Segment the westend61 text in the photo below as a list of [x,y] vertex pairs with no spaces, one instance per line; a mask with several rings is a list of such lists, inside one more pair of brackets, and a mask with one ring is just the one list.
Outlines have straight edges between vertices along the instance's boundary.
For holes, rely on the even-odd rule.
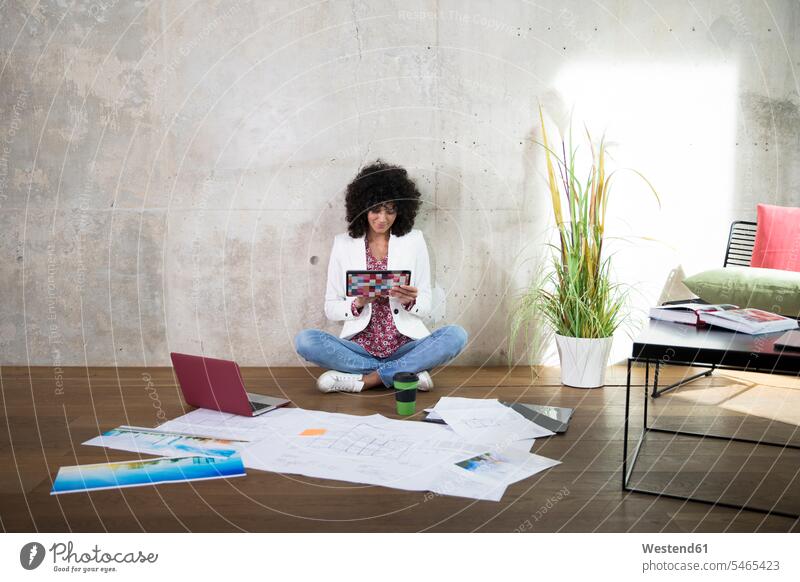
[[690,553],[708,553],[708,549],[707,544],[701,544],[678,545],[666,545],[642,544],[643,553]]

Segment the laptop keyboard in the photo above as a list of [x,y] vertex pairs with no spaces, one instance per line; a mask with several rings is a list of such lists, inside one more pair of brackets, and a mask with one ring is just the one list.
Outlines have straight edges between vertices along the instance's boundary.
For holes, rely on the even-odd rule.
[[269,404],[261,403],[250,401],[249,401],[251,408],[253,412],[272,406]]

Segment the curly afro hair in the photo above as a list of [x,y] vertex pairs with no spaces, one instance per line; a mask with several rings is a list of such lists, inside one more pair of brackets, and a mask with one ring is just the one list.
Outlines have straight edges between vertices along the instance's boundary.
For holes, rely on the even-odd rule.
[[415,184],[408,176],[405,168],[387,164],[379,159],[373,163],[361,169],[353,181],[346,188],[346,219],[348,223],[348,232],[353,239],[363,237],[369,230],[367,215],[369,209],[384,203],[391,202],[396,206],[397,214],[390,233],[400,237],[411,231],[419,208],[421,195]]

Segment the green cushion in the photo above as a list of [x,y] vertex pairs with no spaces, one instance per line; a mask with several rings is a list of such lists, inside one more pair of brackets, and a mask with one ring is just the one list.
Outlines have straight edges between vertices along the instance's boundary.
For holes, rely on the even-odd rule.
[[742,267],[729,267],[705,271],[689,277],[683,281],[688,288],[706,302],[714,304],[723,303],[735,304],[742,308],[749,307],[760,309],[796,318],[800,316],[800,272],[764,268]]

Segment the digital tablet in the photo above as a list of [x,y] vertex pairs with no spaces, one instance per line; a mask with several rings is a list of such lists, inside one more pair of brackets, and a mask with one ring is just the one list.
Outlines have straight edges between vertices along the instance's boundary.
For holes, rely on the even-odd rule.
[[373,297],[388,296],[390,288],[400,285],[410,285],[411,271],[407,270],[375,271],[364,271],[348,270],[346,273],[346,294],[350,297],[362,296],[367,297]]

